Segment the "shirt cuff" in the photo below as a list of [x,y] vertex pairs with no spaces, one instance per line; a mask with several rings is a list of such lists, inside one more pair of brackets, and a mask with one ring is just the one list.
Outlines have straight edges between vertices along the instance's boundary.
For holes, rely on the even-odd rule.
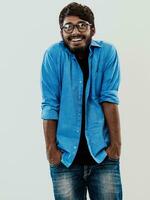
[[99,103],[105,102],[109,102],[117,104],[119,104],[118,91],[116,90],[111,90],[107,91],[103,91],[101,94],[100,98],[99,99]]
[[42,110],[41,114],[41,118],[45,120],[50,120],[55,119],[53,120],[58,120],[58,112],[55,110],[49,109],[46,109]]

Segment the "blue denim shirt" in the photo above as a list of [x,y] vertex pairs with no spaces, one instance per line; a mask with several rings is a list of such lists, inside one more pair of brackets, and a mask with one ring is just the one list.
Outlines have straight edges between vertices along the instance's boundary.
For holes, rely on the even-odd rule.
[[[61,162],[67,167],[71,165],[76,155],[79,143],[81,128],[82,106],[83,80],[83,74],[74,54],[64,45],[63,40],[58,43],[54,44],[46,50],[43,60],[41,71],[41,81],[42,101],[41,106],[42,110],[40,118],[48,120],[53,119],[58,120],[58,123],[56,135],[56,142],[58,147],[62,152]],[[107,154],[105,148],[110,144],[109,131],[105,119],[101,104],[103,102],[110,102],[116,104],[120,103],[117,94],[120,81],[120,70],[117,52],[114,46],[103,41],[98,41],[92,40],[89,49],[90,51],[88,59],[89,67],[89,78],[87,82],[85,96],[85,134],[90,153],[96,162],[99,163],[103,161]]]

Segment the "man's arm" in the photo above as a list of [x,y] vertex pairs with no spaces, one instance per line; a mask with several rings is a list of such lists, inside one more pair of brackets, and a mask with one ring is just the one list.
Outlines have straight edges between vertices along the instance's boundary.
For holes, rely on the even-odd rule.
[[120,123],[119,117],[118,106],[117,106],[119,103],[118,92],[120,81],[120,66],[117,51],[114,46],[107,46],[107,48],[104,67],[103,70],[103,74],[102,85],[100,93],[100,97],[99,102],[102,106],[106,121],[109,130],[110,136],[110,145],[106,150],[107,153],[109,157],[113,158],[118,159],[120,155],[121,143]]
[[47,158],[49,162],[50,162],[57,165],[58,164],[60,163],[61,157],[61,152],[57,149],[56,140],[56,139],[57,122],[59,121],[56,120],[43,120],[43,126],[45,139],[46,147]]
[[118,159],[120,157],[121,149],[121,138],[120,121],[118,107],[116,104],[111,103],[107,102],[103,102],[102,105],[102,106],[104,113],[107,124],[109,129],[110,137],[110,145],[106,150],[107,153],[109,157],[116,159]]
[[50,163],[57,164],[60,162],[61,156],[61,152],[57,149],[56,142],[56,136],[57,124],[59,116],[60,93],[60,86],[58,78],[58,73],[57,69],[56,62],[54,62],[55,58],[55,52],[50,49],[50,50],[45,52],[42,65],[41,72],[41,82],[42,102],[41,106],[42,110],[41,117],[43,120],[43,126],[45,138],[46,148],[47,158]]

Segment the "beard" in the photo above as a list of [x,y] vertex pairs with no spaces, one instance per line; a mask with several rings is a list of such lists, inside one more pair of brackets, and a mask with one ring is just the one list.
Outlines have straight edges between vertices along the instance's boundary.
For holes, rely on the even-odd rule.
[[85,53],[86,50],[88,49],[92,39],[92,36],[91,35],[87,37],[86,36],[82,36],[85,41],[85,45],[80,47],[79,45],[79,47],[77,46],[71,47],[69,44],[69,40],[70,42],[73,36],[69,36],[66,38],[63,37],[63,34],[62,37],[64,44],[72,53],[76,54],[80,54]]

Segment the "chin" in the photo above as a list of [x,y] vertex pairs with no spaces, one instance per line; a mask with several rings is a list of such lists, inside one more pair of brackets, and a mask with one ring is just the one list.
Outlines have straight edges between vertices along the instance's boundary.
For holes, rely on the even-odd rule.
[[66,46],[70,49],[71,52],[76,53],[83,52],[88,48],[89,44],[89,41],[88,43],[77,46],[71,45],[67,43],[66,42]]
[[87,45],[77,46],[69,46],[68,44],[69,49],[72,51],[81,51],[87,48]]
[[72,48],[70,48],[70,52],[71,51],[74,53],[84,52],[87,48],[85,45],[84,47]]

